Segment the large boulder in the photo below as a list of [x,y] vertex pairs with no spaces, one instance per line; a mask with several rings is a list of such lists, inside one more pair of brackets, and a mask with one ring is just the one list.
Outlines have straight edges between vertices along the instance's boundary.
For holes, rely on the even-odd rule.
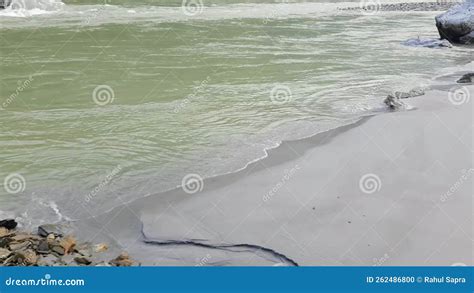
[[474,0],[467,0],[463,3],[455,6],[443,14],[436,16],[436,23],[441,39],[446,39],[452,43],[469,44],[474,44]]
[[0,0],[0,9],[4,9],[8,7],[11,3],[11,0]]

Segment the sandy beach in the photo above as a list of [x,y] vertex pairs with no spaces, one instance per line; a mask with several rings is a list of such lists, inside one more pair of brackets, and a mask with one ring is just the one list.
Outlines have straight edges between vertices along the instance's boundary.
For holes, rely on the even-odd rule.
[[[126,250],[144,265],[297,265],[301,266],[340,265],[444,265],[472,265],[472,176],[472,141],[473,86],[456,84],[463,71],[436,79],[432,89],[423,96],[404,100],[411,110],[390,112],[364,118],[357,123],[326,132],[303,140],[288,142],[269,152],[268,157],[252,164],[240,172],[208,179],[189,187],[155,195],[126,204],[104,215],[74,224],[78,233],[95,240],[100,239],[116,243],[120,248]],[[473,70],[471,63],[464,67],[465,71]]]

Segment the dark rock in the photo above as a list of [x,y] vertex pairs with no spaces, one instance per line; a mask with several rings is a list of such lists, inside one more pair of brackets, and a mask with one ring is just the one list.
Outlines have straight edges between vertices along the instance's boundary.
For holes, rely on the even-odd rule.
[[47,225],[42,225],[38,227],[38,235],[42,236],[43,237],[48,237],[48,235],[52,234],[56,237],[61,237],[63,236],[63,232],[61,227],[57,225],[49,224],[45,224]]
[[4,220],[0,220],[0,227],[3,227],[10,230],[15,229],[17,226],[17,222],[13,219],[6,219]]
[[6,248],[9,244],[11,241],[11,239],[7,237],[4,237],[0,238],[0,248]]
[[394,110],[402,108],[404,108],[406,105],[400,100],[403,99],[411,98],[419,96],[426,94],[423,90],[419,89],[413,89],[407,93],[405,92],[395,92],[391,94],[388,95],[384,101],[384,102],[390,109]]
[[12,0],[0,0],[0,9],[4,9],[8,7],[11,4]]
[[474,79],[474,73],[466,73],[468,74],[464,74],[457,82],[458,83],[472,83]]
[[37,252],[42,254],[46,254],[50,252],[49,247],[47,240],[40,240],[38,244],[37,251]]
[[474,0],[468,0],[463,3],[455,6],[450,9],[446,12],[440,15],[436,16],[436,25],[438,29],[441,39],[446,39],[452,43],[456,43],[465,44],[472,43],[472,39],[474,30]]
[[[404,11],[402,12],[411,11],[440,11],[448,9],[457,3],[449,1],[425,2],[404,3],[384,4],[380,3],[376,6],[376,1],[373,1],[374,5],[380,11]],[[347,8],[339,8],[339,10],[358,11],[365,11],[375,8],[368,5],[361,5]],[[370,1],[366,3],[370,5]]]
[[461,37],[460,36],[460,41],[461,43],[466,45],[470,45],[474,44],[474,31],[472,32]]
[[402,43],[403,45],[415,47],[436,48],[450,48],[452,47],[451,43],[447,40],[429,39],[423,39],[418,38],[414,39],[410,39]]
[[83,265],[89,265],[93,262],[88,259],[89,258],[84,257],[80,256],[82,257],[76,257],[73,259],[77,262],[76,263]]

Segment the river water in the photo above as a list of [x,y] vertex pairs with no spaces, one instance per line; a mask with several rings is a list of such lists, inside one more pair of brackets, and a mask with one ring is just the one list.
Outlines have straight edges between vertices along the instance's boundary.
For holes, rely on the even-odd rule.
[[473,53],[462,48],[436,49],[406,47],[400,43],[411,38],[437,38],[434,17],[438,12],[340,11],[339,7],[358,6],[359,2],[336,2],[324,1],[280,3],[276,1],[194,1],[183,6],[181,1],[90,1],[16,0],[13,7],[0,12],[1,40],[0,150],[0,209],[3,216],[13,214],[25,220],[48,221],[79,218],[101,213],[121,203],[180,186],[187,173],[205,178],[242,169],[250,162],[265,156],[267,149],[277,147],[282,140],[293,140],[356,121],[361,117],[382,111],[382,98],[394,90],[407,90],[428,85],[431,79],[453,67],[467,63]]

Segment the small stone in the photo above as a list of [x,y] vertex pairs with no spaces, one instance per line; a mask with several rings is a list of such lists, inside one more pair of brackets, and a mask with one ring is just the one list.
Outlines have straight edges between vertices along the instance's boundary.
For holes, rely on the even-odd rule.
[[8,247],[8,246],[11,241],[11,239],[7,237],[1,237],[0,240],[0,248],[4,248]]
[[64,250],[64,254],[68,254],[68,253],[72,252],[72,251],[76,244],[76,240],[73,237],[69,236],[60,241],[60,245],[62,246]]
[[34,265],[37,263],[38,259],[38,257],[34,251],[30,249],[29,249],[25,251],[20,252],[24,255],[24,260],[25,264],[30,265]]
[[0,237],[4,237],[10,234],[10,230],[8,230],[8,229],[4,227],[0,227]]
[[47,240],[41,240],[38,245],[37,250],[38,253],[46,254],[49,253],[50,249],[49,251],[49,246]]
[[3,260],[9,257],[12,252],[9,250],[8,249],[0,248],[0,260]]
[[92,254],[90,250],[88,249],[79,249],[77,250],[78,254],[79,254],[83,256],[88,257],[92,256]]
[[60,255],[64,255],[65,253],[64,249],[63,247],[59,245],[54,245],[56,246],[51,247],[51,250],[56,253]]
[[4,265],[8,266],[17,265],[23,265],[24,257],[24,255],[20,253],[16,252],[14,252],[4,261]]
[[76,257],[73,259],[77,262],[76,263],[83,265],[89,265],[93,262],[88,259],[89,258],[83,257]]
[[38,227],[38,235],[44,237],[48,237],[48,235],[52,234],[55,236],[59,236],[60,238],[63,234],[63,232],[62,230],[58,225],[46,224],[47,225],[42,225]]
[[9,230],[12,230],[16,228],[17,226],[17,222],[13,219],[5,219],[0,221],[0,227],[3,227]]
[[474,73],[466,73],[468,74],[464,74],[457,82],[458,83],[470,83],[474,82]]
[[94,251],[97,252],[104,252],[108,250],[108,245],[104,244],[105,243],[101,243],[96,245],[95,244]]
[[393,95],[388,95],[384,102],[391,110],[397,110],[397,109],[405,107],[405,104],[397,97]]
[[23,250],[29,247],[30,246],[30,242],[26,241],[22,242],[12,242],[9,244],[10,250],[15,251],[19,250]]
[[126,253],[124,252],[121,254],[116,258],[110,261],[110,264],[116,266],[131,266],[135,263],[128,257],[130,256]]
[[35,236],[36,235],[25,234],[18,234],[10,238],[16,242],[22,242],[28,240],[37,240],[40,239]]

